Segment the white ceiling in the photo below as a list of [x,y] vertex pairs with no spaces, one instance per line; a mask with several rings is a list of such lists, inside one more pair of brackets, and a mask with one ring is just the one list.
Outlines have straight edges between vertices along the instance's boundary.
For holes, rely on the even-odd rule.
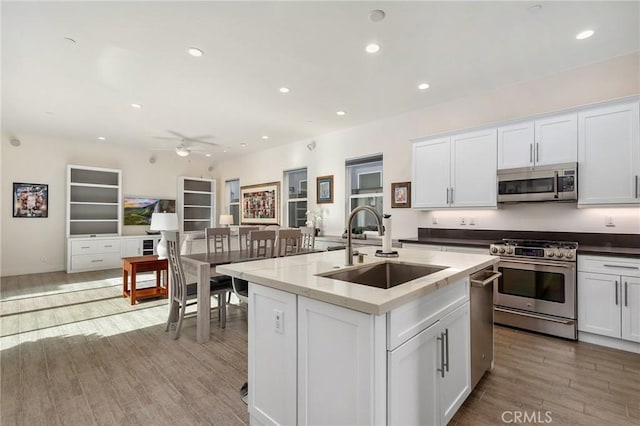
[[[309,140],[314,136],[501,86],[535,78],[640,50],[640,2],[290,2],[2,2],[2,97],[3,133],[8,136],[39,135],[97,143],[136,145],[151,149],[173,149],[179,141],[156,139],[172,130],[191,136],[214,135],[219,147],[207,147],[215,158],[300,140]],[[377,24],[367,19],[371,9],[384,9],[387,18]],[[374,40],[382,45],[380,53],[366,54],[363,47]],[[586,28],[595,30],[595,36],[581,42],[574,36]],[[201,48],[206,55],[196,59],[185,52],[190,46]],[[416,87],[419,82],[429,82],[432,87],[422,93]],[[292,90],[287,95],[278,92],[284,85]],[[130,103],[142,103],[143,109],[132,109]],[[105,142],[96,141],[99,135],[108,138]],[[348,113],[337,117],[338,109]],[[541,3],[539,11],[530,7]]]

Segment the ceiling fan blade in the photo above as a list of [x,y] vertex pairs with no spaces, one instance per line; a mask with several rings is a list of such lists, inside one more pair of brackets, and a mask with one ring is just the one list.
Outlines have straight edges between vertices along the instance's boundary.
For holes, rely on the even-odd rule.
[[214,142],[206,141],[192,138],[188,138],[184,140],[186,141],[193,142],[209,145],[214,146],[218,146],[220,145]]
[[172,130],[165,130],[169,133],[180,139],[186,139],[187,137],[180,133]]
[[181,139],[182,138],[175,137],[157,136],[155,136],[154,139],[165,140],[171,140],[173,141]]

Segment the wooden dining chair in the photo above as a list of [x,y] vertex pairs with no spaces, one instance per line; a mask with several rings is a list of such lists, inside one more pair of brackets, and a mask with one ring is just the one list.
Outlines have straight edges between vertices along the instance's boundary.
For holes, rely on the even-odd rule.
[[276,256],[278,257],[287,256],[293,254],[297,254],[301,248],[302,240],[302,233],[300,229],[281,229],[277,231],[277,243]]
[[[267,230],[261,231],[257,230],[249,231],[247,238],[248,244],[245,248],[248,252],[248,256],[251,258],[269,258],[274,257],[275,249],[276,231],[272,230]],[[248,303],[248,281],[236,278],[232,278],[232,282],[233,290],[239,300]]]
[[242,251],[248,250],[249,244],[249,234],[250,232],[259,230],[259,227],[255,226],[242,226],[238,228],[238,236],[239,250]]
[[302,242],[301,247],[305,249],[315,249],[315,235],[316,229],[313,227],[302,227],[298,229],[300,229],[302,234]]
[[[188,283],[186,279],[180,253],[180,238],[178,232],[164,232],[167,240],[169,269],[171,278],[170,283],[172,287],[172,293],[169,316],[166,324],[165,331],[170,331],[174,340],[180,337],[182,325],[186,312],[186,307],[196,303],[197,293],[197,283]],[[225,296],[230,290],[230,288],[219,288],[211,284],[210,290],[212,295],[218,296],[218,308],[220,327],[223,328],[226,326],[226,307]]]
[[[214,253],[230,252],[230,243],[231,233],[229,227],[218,227],[216,228],[205,228],[206,249],[207,255]],[[233,291],[231,276],[220,274],[216,272],[210,272],[210,282],[213,290],[214,286],[218,290],[227,289],[227,303],[229,303],[231,294]]]

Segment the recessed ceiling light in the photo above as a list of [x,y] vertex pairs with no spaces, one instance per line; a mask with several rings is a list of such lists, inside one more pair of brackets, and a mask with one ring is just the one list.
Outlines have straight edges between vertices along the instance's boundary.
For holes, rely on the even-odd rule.
[[386,14],[383,10],[376,9],[378,10],[371,10],[369,14],[369,20],[373,22],[377,22],[381,21],[385,18]]
[[344,111],[338,111],[335,113],[339,116],[343,116],[346,115],[346,112]]
[[224,151],[223,149],[223,153],[227,153],[229,151],[225,149]]
[[210,153],[206,153],[205,156],[207,157],[211,157],[211,154]]
[[268,140],[269,138],[269,136],[265,135],[263,136],[262,137],[263,140]]
[[425,90],[429,88],[431,86],[427,83],[422,83],[418,85],[418,89],[421,90]]
[[366,46],[365,49],[367,53],[375,53],[379,52],[380,48],[381,48],[379,44],[375,43],[371,43]]
[[594,31],[592,30],[586,30],[581,32],[576,35],[576,39],[581,40],[586,39],[590,37],[594,34]]
[[200,57],[204,55],[204,52],[200,49],[194,47],[190,47],[187,52],[192,56],[196,57]]
[[137,103],[133,103],[132,102],[131,107],[138,109],[141,109],[142,107],[142,105]]
[[535,4],[527,8],[527,11],[531,13],[537,13],[541,11],[542,9],[542,4]]
[[97,138],[98,140],[105,141],[106,139],[106,137],[102,136],[101,136]]
[[280,89],[279,87],[279,92],[282,93],[289,93],[290,91],[290,89],[286,87],[281,87]]
[[246,143],[241,143],[240,146],[242,147],[246,147]]

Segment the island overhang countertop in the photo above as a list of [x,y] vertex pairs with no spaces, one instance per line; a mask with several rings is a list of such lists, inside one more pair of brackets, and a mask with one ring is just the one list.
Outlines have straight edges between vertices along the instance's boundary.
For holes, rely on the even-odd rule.
[[[331,251],[261,260],[217,266],[216,272],[242,279],[265,286],[370,314],[380,315],[469,275],[493,265],[500,260],[496,257],[488,255],[468,254],[404,248],[398,249],[399,257],[387,259],[375,256],[376,247],[358,247],[358,252],[366,254],[364,263],[345,266],[345,251]],[[336,271],[357,268],[386,261],[446,267],[445,269],[388,289],[384,289],[323,277],[318,275]]]

